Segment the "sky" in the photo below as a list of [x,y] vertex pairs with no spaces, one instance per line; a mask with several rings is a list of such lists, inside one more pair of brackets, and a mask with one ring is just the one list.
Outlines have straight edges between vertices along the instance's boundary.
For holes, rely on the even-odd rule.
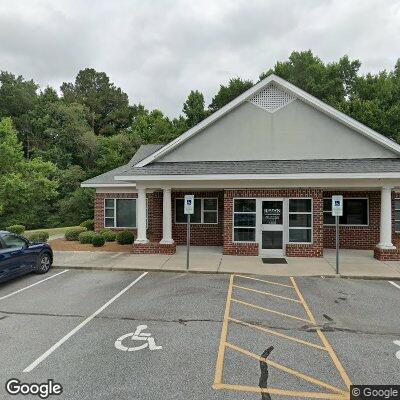
[[292,51],[311,50],[325,62],[336,61],[345,54],[362,62],[361,72],[374,72],[392,68],[400,55],[400,0],[242,0],[177,0],[173,1],[163,0],[140,1],[132,0],[53,0],[49,1],[21,0],[0,0],[0,68],[36,81],[43,88],[49,85],[57,89],[65,81],[73,81],[79,70],[87,67],[106,72],[112,81],[129,95],[130,104],[142,103],[149,109],[158,108],[171,117],[179,115],[190,90],[200,90],[205,96],[207,105],[221,84],[226,84],[230,78],[238,76],[245,79],[257,80],[260,73],[269,69],[278,61],[286,60]]

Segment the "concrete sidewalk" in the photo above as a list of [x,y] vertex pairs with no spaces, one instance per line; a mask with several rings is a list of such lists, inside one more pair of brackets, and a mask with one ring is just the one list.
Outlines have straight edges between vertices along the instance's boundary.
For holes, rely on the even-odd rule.
[[[190,267],[189,272],[250,274],[284,276],[318,276],[335,277],[335,250],[326,250],[323,258],[305,258],[287,257],[287,264],[264,264],[260,257],[222,255],[222,249],[217,247],[192,247],[190,257]],[[127,271],[142,270],[181,272],[186,272],[186,247],[178,246],[176,255],[157,255],[135,254],[116,252],[61,251],[54,251],[54,268],[67,268]],[[374,259],[371,251],[342,250],[340,256],[340,276],[348,278],[383,279],[389,279],[400,280],[400,262],[382,262]]]

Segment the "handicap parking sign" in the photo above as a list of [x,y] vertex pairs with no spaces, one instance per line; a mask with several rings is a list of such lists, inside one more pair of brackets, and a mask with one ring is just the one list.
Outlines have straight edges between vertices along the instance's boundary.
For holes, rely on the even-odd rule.
[[336,196],[332,196],[332,216],[342,216],[343,214],[343,196],[339,195],[334,195]]
[[192,195],[185,195],[184,202],[184,214],[194,214],[194,196]]

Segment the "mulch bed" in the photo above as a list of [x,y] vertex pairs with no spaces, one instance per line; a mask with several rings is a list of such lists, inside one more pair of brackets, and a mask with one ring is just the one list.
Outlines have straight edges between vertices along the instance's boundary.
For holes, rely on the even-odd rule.
[[132,251],[132,245],[121,245],[116,242],[106,242],[103,247],[95,247],[90,244],[81,244],[77,241],[69,241],[62,239],[55,239],[48,242],[54,251],[86,251],[105,252],[109,251],[110,252],[128,252],[128,253]]

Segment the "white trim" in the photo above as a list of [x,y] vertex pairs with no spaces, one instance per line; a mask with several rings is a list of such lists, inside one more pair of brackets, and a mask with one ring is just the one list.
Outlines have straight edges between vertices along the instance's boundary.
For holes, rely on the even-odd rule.
[[107,184],[101,183],[81,183],[81,187],[88,188],[96,188],[111,187],[109,188],[118,187],[122,187],[122,186],[126,187],[135,188],[136,186],[136,184],[132,183],[128,183],[124,184],[120,183],[111,183]]
[[[105,229],[137,229],[137,199],[136,197],[132,198],[112,197],[107,197],[103,199],[103,209],[104,213],[103,218],[103,225]],[[135,200],[135,217],[136,225],[132,227],[122,226],[117,226],[117,212],[116,201],[119,200]],[[114,211],[114,217],[106,217],[106,209],[113,209]],[[110,218],[109,219],[113,218],[114,220],[114,226],[106,226],[105,221],[106,223],[106,218]],[[114,204],[113,208],[109,207],[106,207],[106,200],[113,200]]]
[[[343,197],[343,200],[350,200],[355,199],[367,200],[367,224],[339,224],[339,226],[348,227],[359,227],[363,228],[368,227],[370,226],[369,221],[370,223],[369,213],[370,209],[369,202],[369,197]],[[336,225],[334,224],[327,224],[323,223],[323,226],[332,227]],[[323,218],[325,213],[331,213],[331,210],[326,211],[325,212],[323,208]],[[331,200],[331,197],[323,197],[323,200]]]
[[393,203],[394,211],[394,221],[395,227],[394,225],[395,231],[395,233],[399,233],[400,231],[398,230],[396,230],[396,222],[400,222],[400,220],[396,220],[396,211],[400,211],[400,208],[396,209],[396,200],[400,201],[400,197],[395,197],[394,200],[394,205]]
[[[257,240],[257,198],[255,197],[234,197],[232,203],[232,243],[239,243],[237,244],[249,243],[253,244],[254,243],[258,243]],[[250,226],[235,226],[234,221],[234,215],[237,214],[255,214],[256,218],[256,223],[254,227]],[[233,238],[235,238],[234,231],[236,229],[242,229],[240,228],[247,229],[254,229],[255,233],[254,234],[254,241],[237,241]],[[255,211],[251,211],[235,212],[235,200],[254,200],[255,202],[255,207],[256,205]]]
[[353,129],[386,148],[400,155],[400,145],[382,135],[343,113],[330,106],[313,96],[283,79],[273,74],[267,77],[239,96],[204,120],[199,123],[159,150],[150,155],[138,163],[136,167],[142,167],[156,160],[169,152],[235,108],[250,98],[269,84],[273,82],[303,101],[347,126]]
[[161,181],[168,180],[185,181],[190,180],[194,181],[209,180],[280,180],[323,179],[363,179],[372,178],[376,179],[385,178],[391,178],[400,179],[400,172],[388,172],[386,173],[312,173],[290,174],[232,174],[184,175],[152,175],[130,176],[116,176],[114,180],[145,181]]
[[[201,200],[200,205],[201,209],[200,214],[201,218],[201,222],[192,222],[189,224],[194,225],[217,225],[219,222],[219,206],[218,197],[195,197],[194,200]],[[216,200],[217,202],[217,206],[216,210],[204,210],[204,201],[205,199],[209,199]],[[205,222],[204,221],[204,212],[211,212],[216,213],[217,218],[217,222],[211,222],[213,223]],[[178,225],[187,224],[187,222],[177,222],[176,217],[177,216],[176,209],[177,211],[176,202],[178,200],[184,200],[184,198],[178,197],[176,197],[174,201],[174,224]]]
[[[313,222],[314,218],[313,209],[313,198],[311,197],[288,197],[287,216],[287,244],[301,244],[312,245],[314,244],[313,237],[314,230],[313,229]],[[296,214],[311,215],[311,227],[290,227],[290,215],[292,214]],[[311,200],[311,211],[309,212],[291,212],[290,209],[290,200],[296,200],[298,199],[302,199]],[[306,230],[310,230],[311,232],[311,241],[309,242],[291,242],[290,239],[290,229],[299,230],[301,229]]]

